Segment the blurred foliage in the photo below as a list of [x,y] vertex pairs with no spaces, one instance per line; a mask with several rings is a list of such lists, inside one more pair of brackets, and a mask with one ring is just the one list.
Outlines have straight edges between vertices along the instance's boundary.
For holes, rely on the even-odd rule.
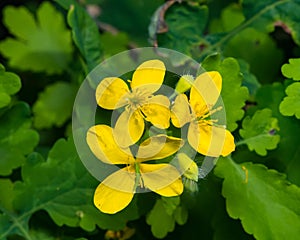
[[[300,128],[300,15],[300,0],[268,0],[264,1],[246,0],[172,0],[168,1],[68,0],[39,1],[35,0],[0,1],[2,21],[0,25],[0,231],[0,239],[18,240],[51,239],[152,239],[156,238],[173,239],[298,239],[300,234],[300,148],[299,144]],[[124,50],[153,45],[177,50],[197,60],[206,71],[215,70],[221,73],[223,80],[222,96],[227,114],[227,127],[235,136],[237,149],[231,156],[219,159],[215,171],[197,182],[198,192],[185,191],[180,197],[166,198],[152,193],[136,194],[130,205],[118,214],[112,215],[102,213],[93,206],[93,193],[98,183],[88,172],[81,162],[72,139],[70,128],[73,104],[76,93],[88,72],[105,59]],[[96,121],[107,122],[110,115],[103,110]],[[184,59],[171,59],[174,65],[185,65]],[[166,74],[168,84],[174,82],[174,76]],[[132,61],[139,56],[134,54]]]
[[9,6],[5,8],[3,13],[4,23],[10,33],[14,35],[17,38],[7,38],[1,42],[0,47],[1,51],[0,52],[3,56],[9,59],[9,65],[22,70],[43,71],[50,74],[57,73],[61,73],[66,67],[71,57],[72,49],[70,33],[66,28],[63,17],[49,2],[44,2],[38,9],[35,16],[32,15],[26,7],[16,7]]

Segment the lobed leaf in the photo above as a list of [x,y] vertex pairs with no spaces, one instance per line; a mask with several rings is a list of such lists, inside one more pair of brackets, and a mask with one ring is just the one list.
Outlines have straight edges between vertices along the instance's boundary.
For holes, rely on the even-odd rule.
[[201,6],[197,5],[189,5],[184,3],[182,4],[175,4],[168,9],[165,16],[165,21],[168,27],[168,31],[166,33],[158,35],[158,46],[161,46],[176,50],[188,55],[190,55],[194,45],[199,43],[202,38],[203,33],[205,29],[208,18],[208,10],[205,5]]
[[151,230],[154,236],[161,239],[167,236],[168,232],[174,231],[175,227],[175,222],[181,225],[185,224],[188,218],[188,212],[185,206],[180,206],[180,197],[176,196],[177,197],[163,197],[157,200],[154,206],[147,216],[146,219],[147,224],[151,225]]
[[33,107],[34,121],[35,127],[39,129],[44,128],[49,128],[53,126],[61,127],[71,116],[73,103],[76,95],[77,90],[76,86],[70,83],[62,82],[57,82],[47,86],[45,90],[39,94],[38,98]]
[[256,96],[257,103],[257,107],[260,109],[267,108],[271,109],[274,117],[278,118],[278,125],[280,126],[280,130],[278,134],[280,135],[280,141],[278,145],[278,148],[268,154],[268,156],[273,160],[269,163],[275,166],[280,167],[281,171],[287,172],[288,180],[300,186],[300,177],[299,173],[300,163],[299,159],[300,153],[300,149],[298,143],[300,134],[299,121],[295,118],[288,118],[283,116],[279,111],[279,107],[278,107],[285,95],[285,90],[284,86],[280,83],[275,83],[271,85],[266,85],[259,89]]
[[280,104],[279,107],[279,109],[282,115],[287,116],[291,116],[295,115],[297,119],[300,119],[300,83],[296,82],[298,83],[294,83],[288,86],[285,91],[287,95]]
[[6,72],[4,67],[1,63],[0,65],[0,108],[4,107],[10,104],[11,100],[11,95],[12,95],[18,92],[21,88],[21,81],[19,77],[15,74],[10,72]]
[[213,240],[222,240],[226,239],[235,240],[253,240],[254,238],[253,236],[246,233],[243,228],[241,222],[237,219],[233,219],[229,216],[228,215],[226,209],[226,204],[222,195],[218,193],[218,197],[216,197],[217,202],[215,204],[215,210],[213,213],[213,217],[211,223],[214,230],[213,233]]
[[147,223],[147,224],[151,225],[151,230],[153,235],[157,238],[161,239],[167,236],[168,232],[172,232],[175,228],[175,221],[172,215],[168,214],[164,206],[163,200],[159,199],[158,199],[155,204],[153,208],[148,215],[146,219]]
[[180,207],[177,207],[174,213],[174,218],[176,222],[180,225],[184,225],[187,222],[188,218],[188,212],[186,208],[182,206],[178,206]]
[[19,7],[7,6],[4,10],[4,23],[8,29],[16,38],[7,38],[0,42],[0,53],[9,60],[9,65],[20,70],[29,70],[39,72],[43,71],[50,74],[60,73],[67,68],[67,66],[71,58],[72,50],[70,31],[66,29],[63,17],[49,2],[43,2],[38,9],[36,15],[37,21],[35,18],[25,7]]
[[25,156],[33,151],[34,147],[38,144],[39,136],[37,132],[31,129],[31,113],[28,105],[22,102],[15,104],[11,109],[9,109],[5,112],[0,118],[0,159],[0,175],[6,176],[11,174],[14,169],[19,167],[24,163],[26,158]]
[[[43,209],[47,211],[55,223],[59,226],[65,225],[73,227],[79,226],[87,231],[93,231],[98,226],[104,229],[113,229],[117,230],[122,229],[126,226],[127,221],[135,219],[139,217],[135,200],[130,206],[120,213],[113,215],[102,214],[93,204],[92,200],[94,191],[98,183],[87,171],[83,166],[77,154],[74,144],[71,139],[67,141],[60,138],[49,152],[47,162],[39,153],[34,153],[29,156],[26,163],[22,168],[22,175],[23,181],[15,183],[12,196],[14,210],[5,209],[5,214],[0,215],[0,225],[2,228],[0,232],[0,240],[15,233],[22,236],[31,236],[28,227],[28,221],[33,213]],[[6,206],[0,205],[0,210]]]
[[284,64],[281,69],[282,73],[285,77],[290,78],[296,81],[299,81],[300,79],[300,58],[296,59],[289,59],[289,63],[288,64]]
[[267,169],[264,165],[248,163],[238,164],[234,163],[230,158],[220,158],[214,173],[219,177],[224,179],[223,183],[222,194],[226,199],[226,206],[229,216],[235,219],[240,219],[245,231],[250,234],[253,234],[256,239],[264,240],[265,239],[297,239],[300,233],[300,188],[286,181],[286,176],[275,171]]
[[267,155],[267,150],[271,150],[276,148],[279,142],[280,136],[275,132],[279,130],[278,123],[277,119],[272,117],[272,111],[269,109],[262,109],[264,110],[259,110],[255,112],[255,113],[252,117],[248,116],[243,120],[242,125],[242,129],[239,130],[240,135],[245,139],[242,142],[247,144],[248,148],[252,151],[255,150],[256,153],[262,156]]

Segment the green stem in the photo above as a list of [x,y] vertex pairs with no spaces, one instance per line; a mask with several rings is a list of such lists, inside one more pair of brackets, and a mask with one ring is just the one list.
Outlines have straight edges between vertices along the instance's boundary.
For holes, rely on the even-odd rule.
[[265,134],[262,134],[255,136],[245,139],[242,140],[235,143],[236,146],[244,145],[248,143],[249,141],[253,141],[263,137],[269,136],[271,135],[267,133],[263,133]]
[[235,146],[237,146],[243,145],[247,144],[247,140],[242,140],[237,142],[236,141]]
[[245,21],[240,25],[235,28],[230,32],[222,38],[220,40],[204,49],[200,55],[200,59],[201,59],[207,55],[207,53],[208,53],[216,49],[221,47],[224,43],[241,31],[243,30],[250,25],[256,20],[264,14],[270,10],[271,10],[277,6],[288,2],[291,0],[282,0],[284,1],[279,1],[269,5],[256,14],[252,17],[246,21]]
[[169,100],[172,101],[178,94],[179,93],[173,92],[172,95],[169,96]]
[[137,162],[136,161],[135,166],[136,177],[135,181],[134,190],[136,190],[136,189],[140,184],[140,180],[141,176],[139,166]]

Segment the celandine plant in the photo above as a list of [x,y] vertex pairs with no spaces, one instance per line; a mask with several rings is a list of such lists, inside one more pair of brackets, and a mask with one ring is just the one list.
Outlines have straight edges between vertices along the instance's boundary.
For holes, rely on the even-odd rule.
[[[99,185],[95,193],[94,202],[100,211],[107,213],[115,213],[126,207],[131,201],[137,187],[148,189],[166,197],[179,196],[183,191],[183,186],[180,176],[180,170],[183,174],[195,165],[190,161],[181,164],[181,169],[177,170],[172,164],[159,163],[147,164],[142,162],[164,159],[174,154],[185,144],[184,140],[168,135],[159,134],[151,137],[142,142],[134,155],[129,148],[140,139],[144,133],[148,135],[149,129],[145,129],[144,119],[152,123],[159,128],[168,128],[171,114],[176,127],[182,127],[189,121],[188,141],[197,152],[207,155],[217,157],[221,154],[225,156],[231,153],[235,147],[233,137],[229,131],[220,126],[215,126],[218,120],[208,119],[218,109],[212,110],[220,95],[222,81],[219,72],[202,73],[191,85],[190,95],[191,109],[185,95],[181,94],[176,97],[173,106],[169,109],[170,103],[168,97],[161,94],[153,96],[153,93],[159,90],[165,76],[165,64],[159,60],[148,60],[137,67],[133,74],[130,91],[122,79],[115,77],[104,78],[100,81],[95,94],[98,105],[104,108],[113,109],[124,107],[114,126],[98,125],[90,128],[87,133],[87,142],[94,155],[103,162],[113,164],[125,164],[126,166],[110,175]],[[186,161],[184,157],[179,157],[181,162]]]
[[0,52],[0,240],[62,239],[91,240],[96,239],[141,240],[154,239],[205,239],[209,240],[240,239],[300,239],[300,163],[299,159],[300,113],[300,55],[299,0],[237,1],[203,0],[135,1],[101,0],[85,1],[67,0],[23,1],[1,1]]

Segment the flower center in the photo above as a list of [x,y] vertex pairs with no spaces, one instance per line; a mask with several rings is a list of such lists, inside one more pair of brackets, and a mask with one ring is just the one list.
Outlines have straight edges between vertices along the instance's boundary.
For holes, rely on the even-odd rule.
[[134,110],[138,108],[144,104],[147,100],[150,96],[151,98],[151,93],[144,91],[143,91],[138,88],[134,88],[129,94],[127,98],[128,104],[130,107],[131,108]]

